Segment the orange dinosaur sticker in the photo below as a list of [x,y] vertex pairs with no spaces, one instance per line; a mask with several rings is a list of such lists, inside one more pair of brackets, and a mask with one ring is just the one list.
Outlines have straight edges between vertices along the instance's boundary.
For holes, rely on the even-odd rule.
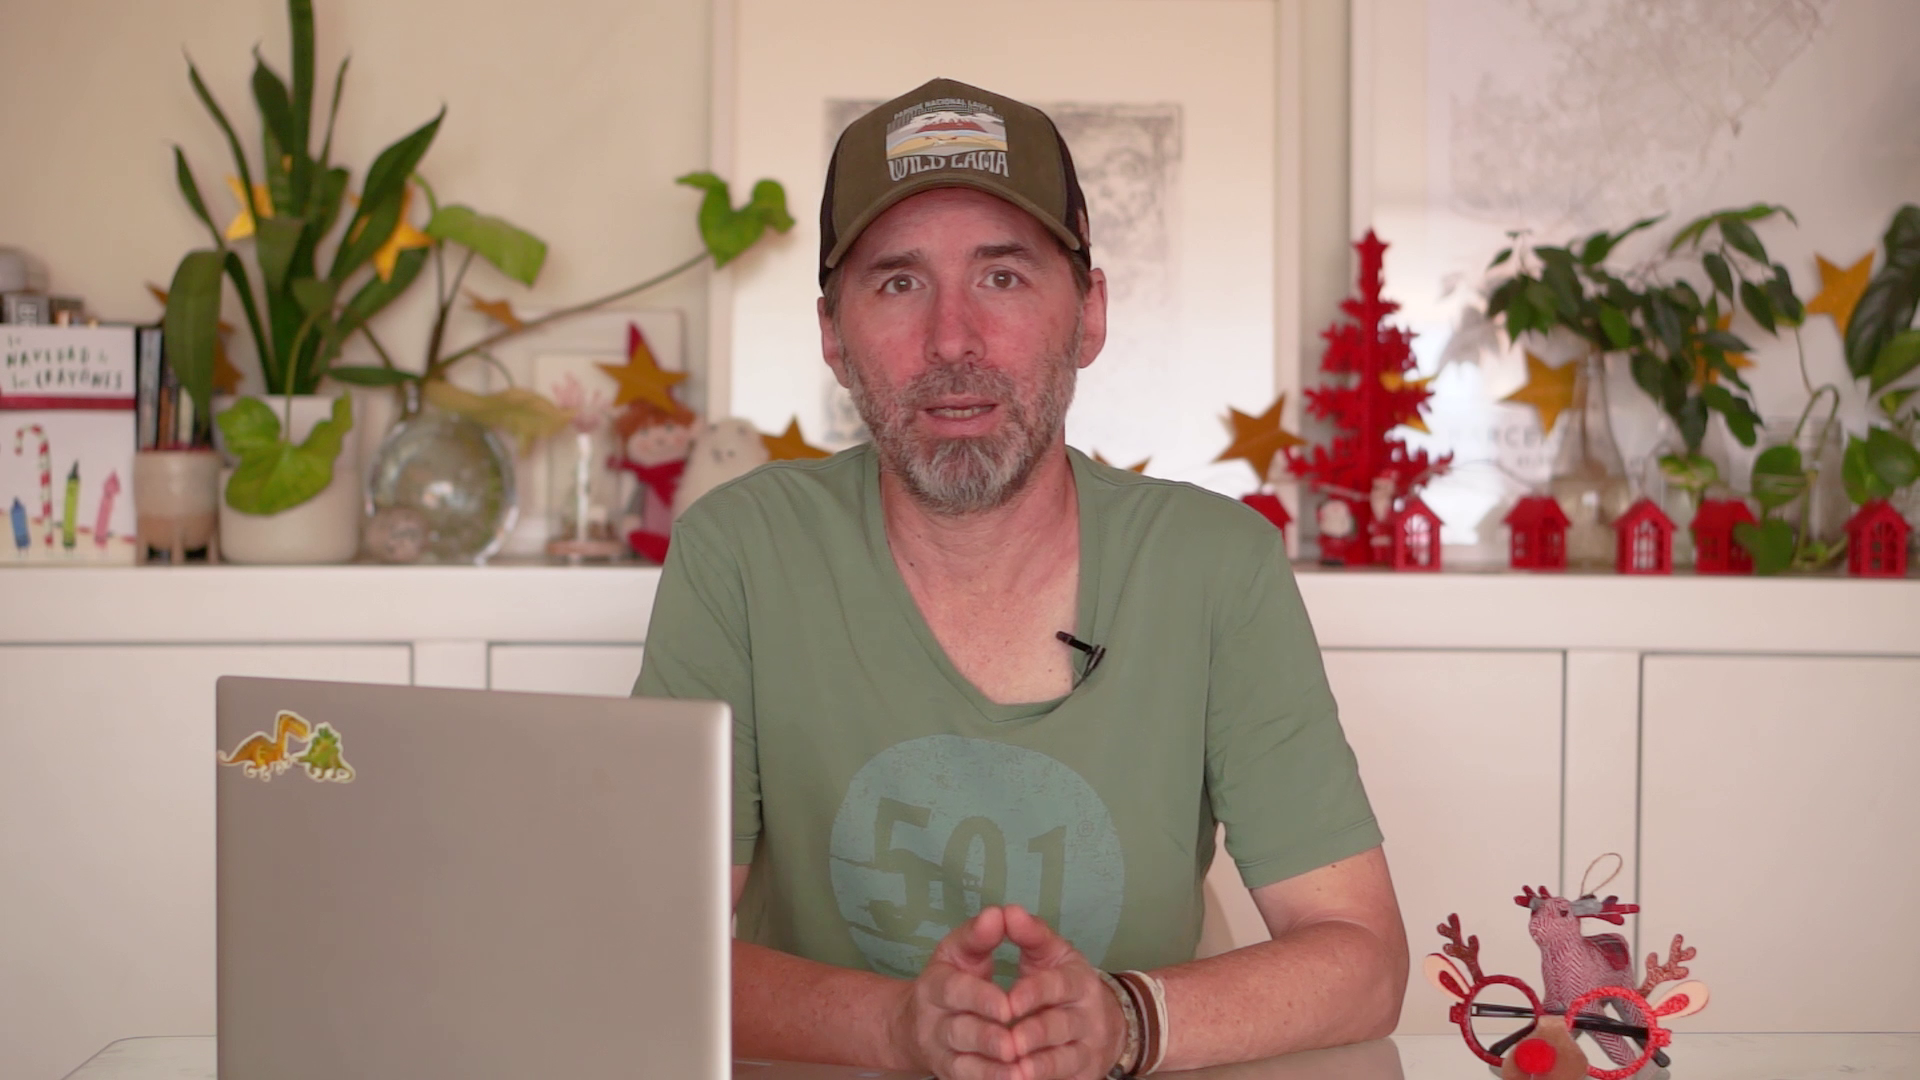
[[[272,734],[257,732],[247,737],[230,753],[216,751],[221,764],[241,766],[245,776],[265,781],[299,763],[311,779],[324,782],[350,783],[356,773],[345,760],[342,736],[325,721],[315,726],[294,712],[283,710],[277,714]],[[294,740],[305,740],[302,748],[291,745]]]

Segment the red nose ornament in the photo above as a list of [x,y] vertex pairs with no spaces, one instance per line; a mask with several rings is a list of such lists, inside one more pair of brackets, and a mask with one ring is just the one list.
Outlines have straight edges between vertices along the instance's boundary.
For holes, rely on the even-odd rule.
[[1588,1061],[1581,1049],[1570,1037],[1563,1017],[1548,1015],[1540,1018],[1534,1035],[1521,1041],[1504,1060],[1499,1074],[1502,1080],[1584,1080],[1588,1075]]

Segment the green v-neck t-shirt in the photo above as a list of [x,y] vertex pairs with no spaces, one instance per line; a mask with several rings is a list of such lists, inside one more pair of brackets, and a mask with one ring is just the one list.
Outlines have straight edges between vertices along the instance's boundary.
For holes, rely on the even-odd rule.
[[[1245,505],[1197,487],[1103,466],[1070,449],[1081,535],[1076,638],[1106,648],[1100,663],[1063,699],[1020,705],[993,704],[952,666],[899,575],[885,534],[876,451],[864,444],[824,460],[769,464],[700,498],[677,522],[656,597],[635,695],[727,701],[734,722],[733,861],[752,868],[737,911],[739,937],[821,962],[912,978],[941,938],[985,905],[1015,902],[1040,915],[1098,967],[1153,969],[1191,959],[1199,937],[1216,821],[1226,823],[1228,848],[1249,888],[1276,882],[1368,850],[1381,842],[1278,531]],[[1010,975],[1017,952],[1004,945],[1000,975]]]

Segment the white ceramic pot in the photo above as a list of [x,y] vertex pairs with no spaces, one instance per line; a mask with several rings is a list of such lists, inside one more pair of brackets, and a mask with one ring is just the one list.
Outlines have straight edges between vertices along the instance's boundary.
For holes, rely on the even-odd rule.
[[[331,483],[314,498],[274,515],[257,515],[237,511],[225,502],[225,489],[233,470],[231,466],[221,469],[219,518],[221,554],[226,561],[237,563],[276,564],[333,563],[350,561],[358,553],[364,503],[363,482],[356,432],[349,432],[335,461]],[[285,397],[264,398],[276,411],[293,442],[303,441],[317,423],[330,416],[335,395],[299,395],[292,398],[290,424]],[[231,403],[231,399],[215,401],[216,416]]]

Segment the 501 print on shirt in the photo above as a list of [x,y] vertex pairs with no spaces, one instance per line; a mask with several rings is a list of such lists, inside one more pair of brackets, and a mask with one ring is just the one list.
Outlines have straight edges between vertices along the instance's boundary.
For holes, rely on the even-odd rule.
[[[1019,904],[1042,918],[1098,967],[1118,928],[1126,871],[1120,843],[1106,804],[1079,773],[1047,754],[1002,743],[938,734],[900,743],[875,756],[854,775],[834,822],[829,870],[839,909],[856,944],[876,972],[901,977],[916,976],[941,938],[987,905]],[[1018,950],[1008,943],[996,955],[996,977],[1005,983],[1017,973]]]

